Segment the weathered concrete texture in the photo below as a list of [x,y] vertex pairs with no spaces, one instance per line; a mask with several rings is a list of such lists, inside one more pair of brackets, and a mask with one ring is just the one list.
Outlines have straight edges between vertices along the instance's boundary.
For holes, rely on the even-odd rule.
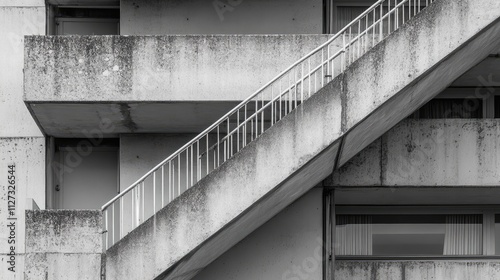
[[26,211],[26,257],[24,271],[27,279],[101,279],[102,239],[101,235],[102,227],[102,216],[99,210],[41,210],[39,211]]
[[395,32],[383,43],[378,45],[371,51],[354,63],[345,73],[345,106],[343,127],[350,132],[346,137],[340,158],[340,165],[344,164],[353,156],[384,133],[389,128],[395,125],[404,117],[411,113],[431,99],[469,69],[481,61],[489,54],[500,49],[500,2],[495,0],[467,0],[463,1],[441,0],[434,3],[414,18],[409,24]]
[[106,102],[147,101],[241,101],[298,59],[328,39],[329,35],[173,35],[165,36],[30,36],[25,39],[25,101],[30,102],[68,102],[89,102],[102,101]]
[[339,84],[331,83],[301,106],[254,141],[234,157],[171,203],[107,251],[107,279],[140,279],[167,278],[188,279],[246,236],[275,215],[314,186],[332,171],[338,146],[335,141],[340,135],[341,104],[338,92]]
[[500,261],[494,260],[443,260],[421,261],[358,261],[336,260],[335,271],[335,280],[349,280],[353,279],[360,280],[431,280],[437,279],[442,280],[495,280],[500,279]]
[[120,31],[122,35],[161,34],[322,34],[322,24],[323,2],[319,0],[277,0],[273,1],[259,0],[248,1],[244,0],[230,1],[225,0],[211,1],[198,0],[186,1],[163,1],[127,0],[121,2],[121,14]]
[[0,0],[0,7],[45,7],[45,1],[43,0],[19,0],[15,1],[7,0]]
[[24,35],[35,35],[44,34],[45,30],[45,9],[43,0],[36,0],[10,1],[0,1],[0,38],[2,38],[0,45],[0,118],[0,137],[26,137],[41,136],[40,131],[36,124],[33,120],[23,101],[23,66],[24,54],[23,49]]
[[461,119],[435,119],[433,120],[405,120],[389,131],[336,171],[325,181],[325,186],[497,186],[500,179],[500,171],[497,164],[500,160],[500,119],[483,119],[479,120]]
[[[9,195],[11,195],[10,201],[15,201],[15,215],[13,216],[17,218],[16,225],[16,253],[24,253],[25,225],[25,220],[24,211],[26,207],[27,198],[33,198],[41,209],[45,208],[45,139],[40,137],[32,138],[0,138],[0,169],[3,175],[0,178],[0,205],[4,205],[0,210],[0,254],[5,254],[10,251],[8,242],[9,232],[7,228],[9,214],[7,210]],[[15,175],[15,186],[14,193],[8,193],[14,189],[9,187],[8,175]],[[15,165],[14,174],[9,174],[9,165]],[[2,275],[4,271],[0,271],[0,275]]]
[[[324,179],[333,167],[342,133],[347,132],[343,147],[344,157],[346,161],[390,128],[392,121],[399,122],[404,116],[419,107],[421,101],[404,102],[388,97],[403,95],[413,101],[425,91],[431,98],[444,88],[449,74],[451,81],[488,55],[500,42],[499,9],[490,10],[500,5],[494,0],[469,1],[439,0],[436,4],[371,51],[340,76],[327,85],[295,111],[278,123],[215,171],[210,174],[124,238],[107,251],[107,278],[112,279],[190,279],[211,262],[303,194],[320,180]],[[453,26],[447,19],[449,10],[468,24],[475,27],[464,28],[462,35],[450,31],[450,44],[442,44],[444,36],[432,32],[426,27],[422,35],[418,31],[425,22],[432,22],[436,30],[445,32],[443,25]],[[391,56],[401,60],[414,59],[425,64],[426,70],[413,76],[402,79],[391,77],[397,62]],[[413,45],[416,35],[427,37],[420,43],[427,43],[436,48],[443,45],[443,49],[417,53],[418,45]],[[428,79],[429,75],[440,77],[443,81],[436,81],[436,87],[428,88],[419,82]],[[398,70],[408,75],[415,67],[400,60]],[[364,129],[353,134],[353,125],[360,127],[373,125],[373,129]],[[372,115],[366,119],[376,108],[381,115]],[[400,91],[408,87],[414,89],[410,93]],[[375,76],[368,75],[374,68],[378,69]],[[355,101],[362,103],[356,111],[354,107]],[[392,49],[395,45],[406,49]],[[385,58],[392,63],[385,64]],[[373,57],[378,57],[374,64]]]
[[113,131],[107,133],[112,136],[124,133],[198,133],[207,127],[298,59],[328,39],[329,35],[196,35],[173,36],[36,36],[27,38],[25,68],[25,100],[45,133],[59,137],[85,137],[81,131],[92,131],[104,118],[113,125]]
[[102,242],[101,233],[102,219],[100,210],[35,210],[33,211],[26,211],[26,253],[44,253],[48,252],[69,253],[102,253]]
[[319,188],[314,188],[307,193],[266,223],[221,256],[192,279],[199,280],[217,280],[221,279],[230,280],[279,279],[293,279],[307,276],[307,280],[322,280],[322,252],[323,248],[322,235],[323,226],[322,211],[323,190]]
[[25,279],[36,280],[56,279],[65,280],[69,279],[96,280],[101,280],[101,254],[49,253],[26,253],[25,268]]
[[[14,279],[19,280],[24,279],[23,269],[24,267],[25,237],[25,218],[24,211],[26,208],[27,197],[33,199],[41,209],[45,208],[45,139],[41,137],[29,137],[24,138],[0,138],[0,168],[2,176],[0,180],[0,217],[0,279]],[[15,194],[11,193],[10,201],[15,201],[16,208],[14,217],[18,219],[14,221],[6,219],[10,216],[7,210],[9,197],[9,192],[14,188],[9,188],[8,179],[9,175],[15,175]],[[12,258],[6,255],[11,252],[10,247],[15,246],[14,251],[16,255],[15,260],[15,274],[7,269],[12,266],[6,261]],[[8,239],[11,235],[11,230],[6,226],[11,222],[15,222],[15,237],[9,240],[15,240],[15,243],[8,244]],[[15,164],[15,174],[9,174],[8,166]]]

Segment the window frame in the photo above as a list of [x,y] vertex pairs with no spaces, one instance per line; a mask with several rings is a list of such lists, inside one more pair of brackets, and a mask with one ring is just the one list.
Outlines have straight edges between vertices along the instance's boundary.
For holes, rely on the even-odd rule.
[[[331,225],[334,230],[336,223],[336,215],[354,215],[359,214],[378,215],[391,214],[400,215],[411,214],[415,215],[438,214],[482,214],[483,222],[482,226],[483,238],[483,242],[482,255],[431,255],[415,256],[411,255],[395,256],[372,256],[368,255],[350,256],[335,255],[334,248],[332,254],[335,259],[344,260],[422,260],[445,259],[500,259],[500,255],[495,255],[495,214],[500,214],[500,205],[406,205],[337,205],[330,207],[334,212],[330,214],[332,217]],[[336,240],[335,235],[335,231],[331,229],[331,243],[335,244]],[[327,243],[329,236],[325,236]],[[325,220],[325,225],[329,222]]]

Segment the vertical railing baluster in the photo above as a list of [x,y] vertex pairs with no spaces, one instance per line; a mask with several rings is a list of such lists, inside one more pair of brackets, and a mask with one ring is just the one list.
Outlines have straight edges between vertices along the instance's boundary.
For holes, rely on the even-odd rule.
[[305,77],[304,72],[304,62],[301,62],[301,103],[303,103],[304,99],[304,81]]
[[324,73],[324,50],[325,49],[321,48],[321,78],[322,76],[321,81],[321,87],[325,86],[324,85],[325,74]]
[[168,202],[169,204],[172,200],[171,201],[172,193],[172,185],[173,187],[172,178],[172,174],[173,176],[172,169],[172,165],[170,160],[168,163],[168,183]]
[[381,3],[380,8],[380,31],[379,42],[382,41],[383,37],[383,6]]
[[119,222],[119,235],[120,239],[124,236],[122,235],[123,231],[123,195],[119,200],[120,205]]
[[217,167],[220,166],[220,126],[217,126]]
[[181,192],[181,173],[180,175],[181,167],[181,163],[180,158],[181,160],[180,153],[177,157],[177,187],[178,191],[177,195],[179,196]]
[[186,167],[185,171],[186,175],[185,178],[186,176],[186,183],[185,181],[186,189],[185,187],[186,191],[189,187],[189,148],[186,148],[185,152],[186,154]]
[[264,93],[262,93],[261,96],[261,110],[262,108],[261,115],[261,135],[264,131],[264,127],[265,129],[264,122],[265,115],[264,113],[265,109],[264,108]]
[[116,243],[114,242],[115,238],[114,239],[115,233],[115,212],[114,207],[115,209],[115,203],[113,203],[112,206],[112,223],[111,227],[112,231],[111,238],[112,242],[110,243],[112,244]]
[[247,106],[245,103],[244,108],[244,132],[243,147],[245,147],[247,142]]
[[156,172],[154,172],[152,173],[153,177],[153,216],[156,211],[156,176]]
[[133,188],[131,191],[131,229],[132,231],[135,227],[135,220],[134,222],[135,216],[135,195],[134,197],[135,191],[137,189]]
[[[210,174],[209,173],[209,142],[208,135],[209,134],[205,135],[206,141],[206,175]],[[228,121],[229,123],[229,118]]]
[[192,144],[190,147],[191,148],[190,165],[191,181],[191,186],[195,184],[194,180],[194,176],[193,161],[194,148]]
[[279,120],[281,120],[282,114],[282,94],[281,96],[282,92],[282,79],[280,79],[279,88]]
[[164,165],[162,165],[161,170],[161,174],[162,174],[161,178],[162,184],[162,188],[161,195],[162,193],[161,200],[161,208],[163,208],[165,206],[164,201],[165,192],[164,187],[165,189],[164,174]]
[[109,236],[108,216],[109,209],[105,209],[104,212],[105,219],[104,224],[104,236],[103,234],[104,242],[104,248],[105,250],[109,248],[109,244],[108,240]]
[[274,87],[275,86],[271,85],[271,102],[270,100],[271,104],[271,120],[270,125],[271,127],[274,123]]
[[144,181],[141,183],[142,189],[141,203],[142,207],[142,222],[146,221],[145,220],[145,186]]

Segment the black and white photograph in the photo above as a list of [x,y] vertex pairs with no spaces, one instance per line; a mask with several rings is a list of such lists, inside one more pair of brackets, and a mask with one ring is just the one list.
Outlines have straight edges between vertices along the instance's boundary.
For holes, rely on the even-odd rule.
[[500,280],[500,0],[0,0],[0,280]]

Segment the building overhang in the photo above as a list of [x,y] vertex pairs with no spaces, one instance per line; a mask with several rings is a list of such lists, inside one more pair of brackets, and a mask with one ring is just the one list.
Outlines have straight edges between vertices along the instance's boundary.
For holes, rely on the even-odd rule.
[[41,129],[47,135],[61,137],[84,137],[82,131],[97,129],[102,122],[111,122],[115,129],[104,137],[110,137],[124,133],[195,133],[203,130],[294,62],[328,39],[329,35],[170,35],[166,36],[27,36],[25,42],[24,100]]
[[78,7],[119,7],[120,5],[120,1],[118,0],[47,0],[46,2],[51,5],[63,6]]

